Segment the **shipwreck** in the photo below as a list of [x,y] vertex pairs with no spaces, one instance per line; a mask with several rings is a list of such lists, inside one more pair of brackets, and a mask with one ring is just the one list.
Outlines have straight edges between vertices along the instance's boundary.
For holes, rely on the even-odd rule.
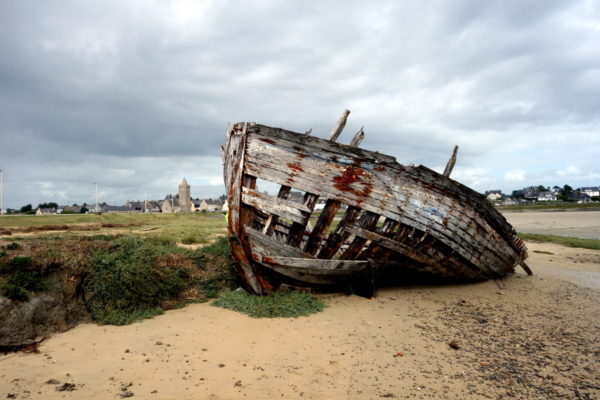
[[[529,275],[531,271],[525,263],[527,250],[511,225],[482,195],[450,178],[458,150],[456,146],[442,175],[424,166],[402,165],[393,157],[358,147],[365,135],[362,127],[348,145],[335,142],[345,126],[349,113],[346,109],[326,140],[312,136],[310,131],[298,133],[253,123],[236,123],[228,128],[226,145],[222,149],[225,183],[228,199],[228,235],[235,265],[248,290],[258,294],[267,294],[283,286],[311,288],[359,283],[375,284],[373,277],[381,267],[420,271],[451,279],[480,280],[500,278],[511,272],[520,264]],[[278,188],[277,194],[269,194],[257,184],[265,181]],[[303,193],[298,202],[290,198],[291,191]]]

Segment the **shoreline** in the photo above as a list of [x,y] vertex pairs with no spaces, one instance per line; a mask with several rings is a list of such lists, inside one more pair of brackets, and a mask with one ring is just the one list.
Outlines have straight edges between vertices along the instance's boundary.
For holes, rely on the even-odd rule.
[[[32,399],[119,399],[123,388],[139,399],[234,399],[268,397],[307,399],[354,399],[393,398],[485,399],[512,396],[519,398],[573,398],[575,392],[593,397],[600,396],[597,371],[599,321],[588,316],[600,314],[600,289],[581,286],[586,275],[600,276],[600,252],[540,243],[528,243],[533,276],[527,276],[520,270],[503,280],[451,285],[423,286],[402,286],[381,288],[374,300],[337,294],[321,296],[328,305],[322,313],[295,319],[257,319],[206,304],[193,304],[144,321],[121,327],[83,324],[70,331],[53,336],[39,346],[40,354],[18,354],[0,356],[0,395]],[[74,384],[74,391],[56,391],[64,383]],[[47,384],[52,378],[61,384]],[[449,346],[454,341],[458,349]]]

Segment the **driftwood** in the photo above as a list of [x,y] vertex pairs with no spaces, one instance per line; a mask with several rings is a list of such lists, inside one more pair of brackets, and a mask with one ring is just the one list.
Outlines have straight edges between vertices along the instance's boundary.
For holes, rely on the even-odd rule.
[[[346,109],[326,140],[312,136],[310,131],[303,134],[251,123],[234,124],[228,131],[226,147],[223,151],[225,184],[227,188],[229,209],[228,229],[232,253],[236,266],[248,289],[258,294],[268,293],[281,285],[304,286],[341,284],[350,280],[365,279],[372,270],[383,267],[415,269],[448,278],[487,279],[502,277],[519,265],[531,273],[524,261],[527,255],[525,246],[501,214],[480,194],[449,178],[456,161],[458,146],[454,150],[442,175],[422,166],[403,166],[392,157],[357,147],[364,138],[363,127],[356,133],[349,146],[335,143],[345,125],[350,112]],[[276,196],[262,192],[256,185],[257,178],[281,185]],[[290,200],[291,190],[305,192],[301,202]],[[313,211],[320,198],[326,203],[321,211]]]

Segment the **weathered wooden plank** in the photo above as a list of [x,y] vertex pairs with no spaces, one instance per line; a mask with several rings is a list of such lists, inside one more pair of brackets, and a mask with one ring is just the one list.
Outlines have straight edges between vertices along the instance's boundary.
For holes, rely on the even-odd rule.
[[242,225],[251,224],[254,219],[254,206],[243,200],[248,193],[255,193],[256,185],[256,177],[248,175],[243,175],[242,180],[242,203],[245,203],[240,210],[240,222]]
[[314,255],[318,250],[324,235],[340,207],[340,202],[338,201],[328,199],[324,208],[317,221],[317,222],[310,235],[304,250],[306,252]]
[[336,125],[332,130],[328,139],[328,140],[333,142],[337,141],[338,138],[346,124],[348,116],[350,113],[350,111],[346,109],[342,114]]
[[[263,193],[250,189],[244,187],[242,191],[242,202],[270,214],[275,214],[279,216],[301,224],[306,222],[310,215],[310,210],[302,204]],[[245,224],[249,224],[248,221],[244,221]]]
[[369,240],[373,241],[382,246],[406,256],[424,265],[431,265],[432,262],[431,258],[417,250],[393,240],[385,237],[377,233],[355,226],[348,226],[344,228],[352,234],[365,240],[365,241]]
[[323,275],[332,274],[342,274],[365,269],[370,265],[370,261],[366,260],[343,260],[313,259],[275,256],[269,256],[267,260],[262,260],[268,264],[277,264],[283,266],[293,267],[304,270],[311,273]]
[[232,253],[237,262],[236,267],[240,275],[249,289],[255,293],[260,294],[265,293],[251,265],[251,261],[245,251],[245,246],[241,233],[240,217],[242,177],[242,161],[244,158],[244,152],[246,140],[245,124],[239,132],[233,129],[229,132],[229,139],[224,162],[227,166],[224,171],[225,182],[228,194],[229,210],[228,226],[229,240]]
[[271,256],[275,255],[280,256],[298,258],[303,258],[314,259],[313,256],[300,250],[299,249],[281,242],[276,239],[266,235],[259,231],[245,225],[245,229],[253,245],[252,248],[263,249],[261,253],[263,255]]
[[326,259],[334,256],[351,234],[344,229],[345,225],[350,225],[355,223],[361,211],[358,207],[349,206],[346,210],[343,217],[336,227],[336,228],[328,237],[326,243],[318,254],[318,258]]
[[444,177],[449,177],[453,169],[457,159],[457,156],[458,146],[455,145],[453,151],[453,152],[447,164],[443,173]]
[[255,124],[249,130],[254,135],[261,135],[263,140],[277,140],[278,143],[288,143],[290,147],[297,147],[299,151],[308,153],[315,152],[322,152],[328,157],[336,156],[349,159],[358,158],[365,161],[381,164],[397,164],[396,160],[394,157],[377,152],[367,150],[357,147],[352,147],[344,144],[323,139],[313,136],[307,136],[289,131],[279,128],[274,128],[262,125]]
[[[263,231],[264,234],[270,235],[274,227],[276,226],[280,216],[274,214],[270,214],[265,224]],[[277,197],[281,199],[287,199],[291,190],[291,187],[282,185],[279,190]]]
[[[353,259],[360,253],[368,239],[356,236],[341,256],[340,258],[345,259]],[[380,217],[380,215],[372,212],[366,211],[359,219],[357,226],[364,229],[369,230],[374,229]]]

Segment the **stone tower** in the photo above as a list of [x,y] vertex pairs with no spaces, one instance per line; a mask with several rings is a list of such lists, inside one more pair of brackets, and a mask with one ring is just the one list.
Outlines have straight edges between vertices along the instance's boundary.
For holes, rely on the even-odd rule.
[[190,186],[187,182],[184,177],[179,187],[179,203],[181,208],[181,212],[191,212],[191,203]]

